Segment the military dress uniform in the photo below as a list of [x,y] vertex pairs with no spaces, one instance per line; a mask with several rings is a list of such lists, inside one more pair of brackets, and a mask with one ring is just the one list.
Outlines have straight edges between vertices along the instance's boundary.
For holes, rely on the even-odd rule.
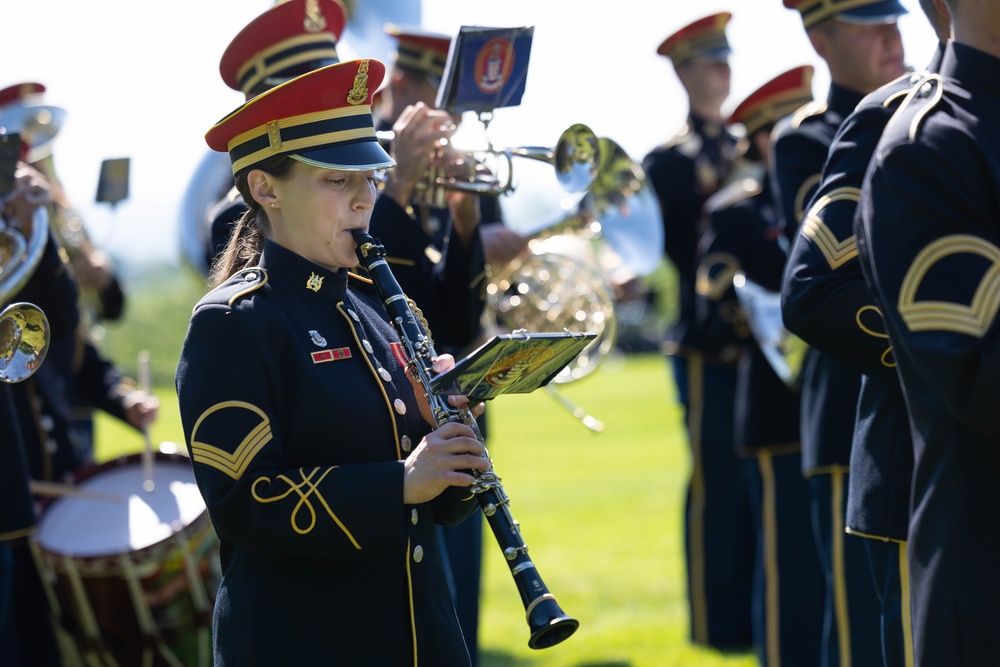
[[[747,319],[738,303],[733,284],[738,274],[771,291],[777,291],[787,249],[779,226],[763,164],[749,159],[744,177],[726,186],[706,202],[708,224],[699,256],[698,313],[705,313],[712,324],[705,332],[740,342],[741,354],[738,369],[735,405],[735,449],[742,459],[749,484],[757,549],[752,600],[754,643],[761,665],[788,665],[811,664],[819,641],[818,603],[823,595],[822,571],[813,547],[809,508],[809,489],[801,474],[798,394],[777,375],[747,326]],[[766,83],[745,99],[732,114],[728,122],[743,124],[749,137],[768,131],[775,121],[811,98],[811,67],[805,66],[787,71]]]
[[[850,651],[855,660],[860,660],[859,652],[868,653],[868,662],[879,660],[878,601],[871,584],[867,555],[862,542],[844,540],[847,483],[861,375],[860,370],[811,346],[805,356],[800,376],[803,471],[813,489],[814,516],[818,549],[827,575],[827,617],[823,646],[832,664],[839,664],[842,654]],[[862,99],[862,95],[832,83],[826,106],[812,104],[776,126],[770,175],[786,233],[794,239],[781,288],[783,302],[789,275],[796,275],[808,261],[827,261],[822,251],[829,253],[835,267],[856,254],[851,237],[829,239],[829,246],[810,243],[814,228],[804,214],[820,183],[828,151],[838,127]],[[828,233],[819,235],[819,241],[826,242]],[[785,326],[795,332],[794,324]]]
[[435,522],[457,523],[478,508],[467,489],[453,488],[429,504],[403,505],[403,460],[430,429],[422,417],[403,365],[401,345],[371,285],[343,271],[334,274],[268,241],[258,268],[245,270],[205,296],[196,306],[178,367],[177,388],[185,433],[198,482],[220,540],[223,577],[215,607],[216,664],[319,664],[328,659],[341,664],[418,665],[465,665],[470,661],[448,593],[434,531]]
[[1000,209],[995,196],[1000,187],[1000,136],[994,121],[1000,112],[1000,59],[953,41],[947,46],[939,74],[918,82],[886,127],[864,185],[856,227],[862,266],[883,312],[913,430],[914,468],[907,549],[915,665],[1000,665],[1000,640],[995,630],[1000,620],[1000,548],[994,527],[1000,492],[995,473],[1000,467],[997,420],[1000,392],[995,350],[1000,328],[991,280],[1000,254]]
[[[324,268],[269,239],[260,246],[258,264],[239,269],[195,306],[181,353],[176,380],[182,423],[198,486],[219,539],[222,579],[214,609],[215,665],[297,664],[470,665],[469,658],[448,589],[433,524],[460,522],[479,507],[467,488],[449,487],[430,502],[404,505],[404,461],[430,431],[406,371],[406,353],[372,284],[341,269]],[[368,222],[372,195],[360,182],[371,171],[396,164],[377,143],[371,107],[373,93],[385,74],[382,62],[362,59],[318,68],[260,94],[212,126],[205,138],[212,150],[228,153],[237,179],[274,158],[297,160],[316,169],[344,172],[347,183],[326,177],[342,206],[328,222],[338,257],[347,247],[344,236]],[[273,221],[283,232],[304,221],[279,215]],[[275,207],[282,203],[280,193],[261,193]],[[340,266],[353,266],[353,258],[332,259]],[[264,216],[264,204],[255,201],[255,215]],[[315,171],[294,178],[315,178]]]
[[[816,610],[823,594],[822,571],[814,554],[809,511],[809,490],[801,474],[798,394],[778,377],[758,345],[751,338],[745,338],[738,369],[734,420],[736,453],[745,458],[744,473],[748,478],[757,551],[752,598],[754,643],[761,665],[804,664],[815,655],[820,625]],[[730,284],[716,306],[721,309],[719,323],[734,322],[735,298],[731,282],[736,271],[759,284],[776,290],[785,254],[777,239],[780,233],[766,182],[747,177],[722,190],[706,204],[710,221],[705,259],[715,264],[716,271],[706,266],[706,272],[728,274]]]
[[[786,326],[815,348],[862,371],[854,436],[850,454],[846,519],[847,532],[864,538],[881,605],[881,639],[885,665],[912,664],[912,643],[908,609],[902,605],[903,593],[907,588],[905,556],[912,460],[912,441],[909,422],[880,308],[862,273],[854,229],[855,214],[865,172],[887,122],[907,93],[926,73],[907,74],[866,96],[840,127],[833,140],[820,185],[802,226],[797,247],[799,263],[787,274],[783,289],[783,316]],[[936,72],[944,49],[941,45],[927,70]]]
[[[737,140],[720,121],[707,121],[691,112],[680,134],[649,152],[641,162],[663,210],[665,254],[676,269],[678,288],[678,316],[664,347],[670,357],[678,398],[684,410],[692,464],[685,505],[685,548],[692,642],[725,650],[736,650],[751,647],[752,635],[749,604],[752,581],[754,547],[747,484],[741,463],[733,449],[733,419],[738,351],[734,346],[719,347],[700,337],[696,309],[697,254],[705,201],[720,188],[737,153]],[[702,18],[670,35],[657,49],[678,67],[693,59],[726,62],[731,51],[724,32],[731,15],[722,13]]]
[[[29,480],[58,480],[81,463],[71,438],[72,414],[52,391],[51,383],[38,376],[50,362],[47,357],[32,376],[18,383],[0,385],[0,451],[3,482],[0,488],[0,558],[6,559],[8,570],[5,582],[0,582],[0,607],[6,606],[6,614],[0,626],[0,664],[55,667],[62,664],[54,632],[52,615],[37,567],[26,540],[36,531],[38,516],[36,505],[28,489]],[[43,310],[49,323],[51,341],[71,340],[79,324],[76,284],[59,253],[52,234],[32,276],[11,302],[30,302]]]

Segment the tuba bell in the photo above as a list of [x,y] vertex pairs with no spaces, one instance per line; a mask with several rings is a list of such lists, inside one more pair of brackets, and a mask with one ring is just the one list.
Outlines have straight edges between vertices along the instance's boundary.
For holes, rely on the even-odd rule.
[[[50,335],[48,320],[42,310],[30,303],[18,302],[6,306],[0,313],[0,382],[16,383],[28,378],[38,369],[45,357],[49,347]],[[21,290],[31,277],[43,255],[48,238],[48,221],[46,207],[38,206],[33,215],[30,234],[27,241],[17,229],[0,222],[0,304],[5,304]]]

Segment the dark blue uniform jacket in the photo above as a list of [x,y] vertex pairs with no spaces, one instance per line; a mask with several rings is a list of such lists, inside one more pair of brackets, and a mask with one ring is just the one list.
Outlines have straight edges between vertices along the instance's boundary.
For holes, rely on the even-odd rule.
[[223,578],[215,608],[216,665],[469,665],[469,659],[447,588],[434,530],[435,522],[458,523],[478,507],[466,489],[453,488],[426,505],[403,504],[403,460],[429,430],[401,365],[398,339],[369,283],[342,272],[330,272],[268,241],[258,267],[242,271],[204,297],[195,308],[182,351],[176,381],[183,424],[199,487],[220,540]]
[[908,545],[915,653],[919,665],[1000,665],[1000,606],[1000,543],[996,529],[996,510],[1000,505],[1000,373],[997,268],[1000,263],[1000,111],[1000,59],[954,42],[947,47],[939,78],[921,83],[887,125],[863,190],[858,231],[865,236],[863,267],[881,302],[914,434],[914,469]]

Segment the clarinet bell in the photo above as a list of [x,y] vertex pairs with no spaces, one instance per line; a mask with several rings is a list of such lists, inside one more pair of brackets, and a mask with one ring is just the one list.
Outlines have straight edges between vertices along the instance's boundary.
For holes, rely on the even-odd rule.
[[531,631],[528,646],[532,649],[542,649],[551,647],[570,637],[579,628],[579,621],[566,615],[560,607],[553,595],[548,594],[543,596],[530,605],[526,614],[529,627]]

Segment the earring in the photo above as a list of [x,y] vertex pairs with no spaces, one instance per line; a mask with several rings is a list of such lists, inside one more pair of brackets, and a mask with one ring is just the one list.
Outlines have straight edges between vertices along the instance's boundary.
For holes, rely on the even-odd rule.
[[275,208],[276,206],[277,205],[273,202],[268,205],[272,208]]

